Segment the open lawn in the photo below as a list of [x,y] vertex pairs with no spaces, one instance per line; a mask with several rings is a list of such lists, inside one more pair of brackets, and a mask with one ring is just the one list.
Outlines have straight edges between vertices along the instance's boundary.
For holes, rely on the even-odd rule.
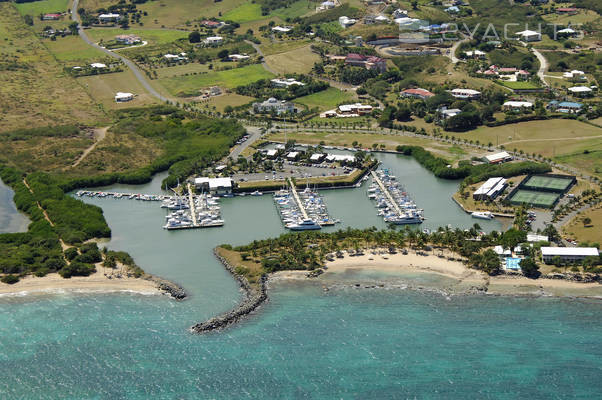
[[342,91],[333,87],[331,87],[326,90],[309,95],[297,98],[294,102],[307,105],[310,109],[316,107],[321,111],[328,110],[334,108],[339,104],[354,100],[355,93]]
[[312,52],[309,45],[282,53],[270,55],[265,57],[265,61],[270,68],[280,74],[293,73],[309,73],[316,62],[320,61],[320,57],[316,54]]
[[20,128],[73,123],[78,124],[93,124],[106,117],[98,108],[83,88],[69,75],[63,71],[63,66],[59,64],[30,28],[25,25],[13,3],[1,2],[0,7],[0,43],[0,71],[0,132]]
[[139,36],[142,41],[147,41],[149,45],[160,44],[166,44],[171,43],[179,39],[186,38],[188,37],[188,32],[175,30],[159,29],[128,29],[126,30],[118,28],[96,28],[86,31],[91,40],[98,42],[101,40],[106,41],[114,40],[115,36],[122,34],[130,34]]
[[304,39],[302,40],[291,40],[279,42],[267,43],[261,45],[261,49],[265,56],[282,53],[288,52],[299,48],[307,46],[310,44],[310,40]]
[[[107,109],[116,109],[134,107],[156,103],[156,99],[146,92],[146,91],[135,77],[129,69],[123,72],[90,76],[82,77],[77,79],[88,91],[93,98]],[[116,103],[113,98],[117,92],[127,92],[135,94],[134,100],[122,103]]]
[[273,75],[264,69],[262,65],[255,64],[239,68],[221,71],[214,71],[203,74],[184,76],[165,78],[159,79],[158,82],[162,85],[172,94],[178,96],[194,94],[198,93],[199,89],[215,85],[229,88],[233,88],[263,79],[272,78]]
[[261,7],[258,3],[246,2],[222,15],[225,20],[231,20],[240,23],[264,19],[261,12]]
[[308,14],[314,13],[317,3],[314,1],[304,0],[300,0],[293,3],[288,7],[274,10],[270,13],[270,16],[275,16],[279,17],[284,20],[287,18],[292,18],[304,16]]
[[541,87],[531,82],[525,81],[518,81],[514,82],[498,80],[495,82],[510,89],[537,89]]
[[[601,230],[602,232],[602,206],[598,205],[597,208],[590,209],[577,215],[563,227],[563,233],[572,239],[582,242],[587,241],[600,243],[602,239]],[[583,218],[590,218],[592,222],[587,225],[583,225]]]
[[597,149],[586,149],[573,153],[554,157],[554,160],[560,163],[569,165],[576,168],[586,171],[599,177],[602,177],[602,142],[599,140]]
[[59,61],[64,62],[70,66],[74,66],[81,62],[96,62],[102,59],[108,58],[108,56],[97,49],[87,44],[78,36],[67,36],[63,38],[59,38],[55,41],[46,40],[44,43],[52,53]]
[[561,25],[576,24],[582,24],[589,23],[595,21],[601,17],[594,11],[590,10],[580,9],[576,15],[559,15],[555,13],[545,15],[543,18],[546,22],[553,23]]
[[[62,13],[68,11],[68,7],[70,0],[44,0],[40,1],[36,1],[23,3],[15,3],[15,6],[18,10],[21,15],[30,15],[35,19],[39,19],[39,14],[54,13]],[[64,17],[68,19],[68,16]]]
[[225,107],[229,105],[233,107],[239,106],[250,103],[255,100],[253,97],[245,96],[234,93],[228,93],[223,95],[212,97],[205,102],[210,107],[215,106],[216,110],[222,112]]

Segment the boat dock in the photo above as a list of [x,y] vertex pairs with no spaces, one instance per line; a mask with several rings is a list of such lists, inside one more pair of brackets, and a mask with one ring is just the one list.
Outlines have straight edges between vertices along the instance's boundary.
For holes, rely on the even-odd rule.
[[397,225],[412,224],[420,224],[424,219],[423,214],[423,210],[417,208],[415,203],[410,197],[399,185],[396,181],[396,177],[392,175],[386,170],[371,171],[373,181],[368,190],[368,197],[376,202],[376,206],[378,210],[378,215],[383,217],[385,222]]
[[295,186],[291,178],[287,178],[295,201],[304,219],[309,219],[309,218],[304,206],[299,197]]
[[372,176],[374,180],[380,188],[382,192],[388,199],[395,211],[398,215],[401,215],[402,213],[397,203],[393,198],[391,194],[387,188],[386,188],[376,172],[373,170],[374,171],[370,171]]
[[198,227],[198,223],[196,215],[195,206],[192,188],[189,182],[187,185],[188,193],[189,205],[189,209],[192,217],[192,221],[193,227]]

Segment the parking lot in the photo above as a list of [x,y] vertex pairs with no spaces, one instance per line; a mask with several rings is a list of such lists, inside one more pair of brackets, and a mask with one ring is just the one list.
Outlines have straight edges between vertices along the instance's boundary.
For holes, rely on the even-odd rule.
[[232,175],[232,179],[236,182],[246,181],[279,180],[283,180],[290,177],[300,178],[330,176],[345,175],[351,173],[354,169],[352,168],[335,166],[330,164],[324,163],[318,165],[284,162],[283,171],[280,170],[267,172],[245,173],[239,173]]

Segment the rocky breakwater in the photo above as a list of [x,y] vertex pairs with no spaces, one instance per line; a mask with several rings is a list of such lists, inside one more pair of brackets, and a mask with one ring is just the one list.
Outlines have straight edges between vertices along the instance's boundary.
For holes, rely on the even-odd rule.
[[226,259],[217,253],[217,249],[214,249],[214,255],[235,278],[239,283],[241,288],[244,292],[244,297],[242,301],[236,308],[218,316],[212,318],[206,321],[196,324],[190,328],[193,333],[204,333],[222,329],[241,320],[256,310],[262,303],[268,299],[266,283],[266,276],[262,276],[258,290],[252,287],[246,278],[235,271],[235,267],[230,264]]
[[151,276],[147,279],[153,280],[157,285],[157,288],[166,294],[177,300],[182,300],[186,298],[187,294],[183,288],[179,285],[175,283],[169,281],[155,276]]
[[597,282],[600,283],[600,275],[592,273],[573,273],[567,272],[565,273],[553,273],[542,275],[541,274],[540,278],[549,279],[557,279],[585,283],[593,283]]

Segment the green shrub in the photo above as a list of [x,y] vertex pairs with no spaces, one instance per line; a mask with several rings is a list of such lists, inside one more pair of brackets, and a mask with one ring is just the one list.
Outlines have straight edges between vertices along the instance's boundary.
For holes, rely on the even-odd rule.
[[7,275],[6,275],[1,278],[0,279],[1,282],[8,284],[13,284],[18,282],[19,281],[19,277],[15,275],[11,274]]

